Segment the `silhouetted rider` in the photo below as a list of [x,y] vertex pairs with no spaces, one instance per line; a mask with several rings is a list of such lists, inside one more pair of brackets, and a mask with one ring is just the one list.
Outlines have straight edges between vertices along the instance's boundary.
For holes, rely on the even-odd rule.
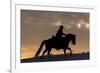
[[58,30],[56,34],[56,37],[59,38],[60,38],[64,35],[67,35],[63,33],[63,27],[64,29],[63,25],[60,25]]

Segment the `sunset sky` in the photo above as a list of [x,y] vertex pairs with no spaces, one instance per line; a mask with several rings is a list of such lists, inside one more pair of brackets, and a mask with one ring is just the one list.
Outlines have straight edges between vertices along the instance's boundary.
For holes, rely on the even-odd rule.
[[[76,45],[72,45],[72,44],[69,45],[71,49],[72,48],[73,53],[77,53],[88,52],[89,50],[89,25],[90,27],[89,22],[89,13],[75,12],[62,12],[48,11],[44,11],[28,10],[21,10],[21,58],[26,58],[33,57],[40,46],[40,45],[42,41],[50,38],[54,35],[55,35],[58,29],[59,29],[59,25],[63,25],[64,27],[64,33],[72,33],[76,35]],[[57,50],[53,49],[51,52],[51,54],[62,54],[63,52],[63,50]]]

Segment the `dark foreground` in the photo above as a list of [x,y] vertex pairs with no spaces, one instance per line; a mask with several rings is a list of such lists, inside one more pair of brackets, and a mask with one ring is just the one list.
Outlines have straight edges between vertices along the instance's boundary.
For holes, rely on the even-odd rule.
[[44,56],[42,59],[39,55],[39,57],[35,57],[26,59],[21,59],[21,63],[25,63],[38,62],[42,62],[55,61],[66,61],[79,60],[89,60],[89,53],[82,53],[80,54],[74,54],[70,56],[69,55],[59,54],[61,55],[56,55]]

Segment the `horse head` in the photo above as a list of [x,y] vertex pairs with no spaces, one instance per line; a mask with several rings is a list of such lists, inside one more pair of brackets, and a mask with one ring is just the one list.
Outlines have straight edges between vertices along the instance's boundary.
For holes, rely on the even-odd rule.
[[74,46],[76,43],[76,35],[69,33],[66,35],[66,38],[70,40]]

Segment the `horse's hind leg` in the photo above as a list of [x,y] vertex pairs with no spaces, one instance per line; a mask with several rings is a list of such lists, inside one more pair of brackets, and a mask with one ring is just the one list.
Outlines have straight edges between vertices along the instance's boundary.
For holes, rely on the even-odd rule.
[[42,59],[47,50],[45,49],[41,57]]
[[51,49],[48,50],[48,55],[50,55]]

